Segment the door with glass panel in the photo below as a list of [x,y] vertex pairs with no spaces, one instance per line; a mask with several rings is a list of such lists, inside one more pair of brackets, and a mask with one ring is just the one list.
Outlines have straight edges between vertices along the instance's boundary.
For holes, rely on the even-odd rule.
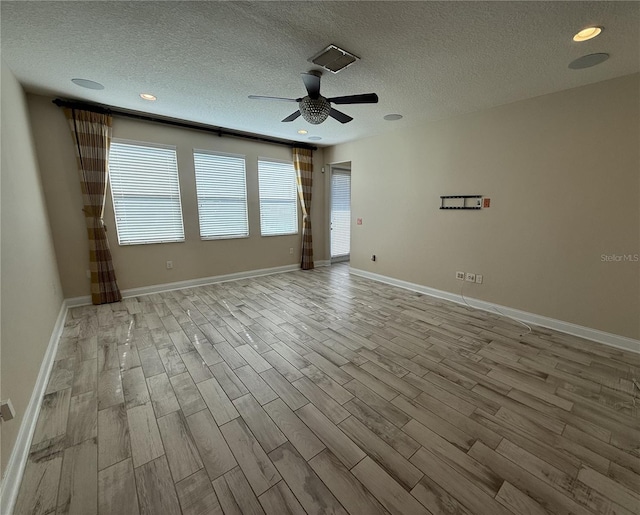
[[331,247],[331,262],[349,261],[350,251],[351,193],[351,179],[350,170],[336,167],[332,167],[331,188],[331,224],[330,229],[331,235],[330,239]]

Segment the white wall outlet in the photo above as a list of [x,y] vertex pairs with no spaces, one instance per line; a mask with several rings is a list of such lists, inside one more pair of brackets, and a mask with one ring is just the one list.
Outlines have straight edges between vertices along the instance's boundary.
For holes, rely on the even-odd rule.
[[475,282],[476,275],[472,273],[466,273],[465,280],[469,282]]
[[294,248],[290,248],[289,250],[289,254],[292,255],[293,255],[294,251]]
[[0,402],[0,418],[5,422],[10,420],[15,417],[15,410],[13,407],[10,399],[8,399]]
[[168,269],[172,269],[173,267],[173,261],[168,260],[167,262],[166,260],[166,268]]
[[90,270],[86,270],[86,277],[89,279],[91,279],[91,272]]
[[483,275],[477,274],[476,273],[475,281],[476,283],[481,284],[483,283]]
[[461,271],[456,271],[455,275],[457,280],[464,280],[465,278],[465,273]]

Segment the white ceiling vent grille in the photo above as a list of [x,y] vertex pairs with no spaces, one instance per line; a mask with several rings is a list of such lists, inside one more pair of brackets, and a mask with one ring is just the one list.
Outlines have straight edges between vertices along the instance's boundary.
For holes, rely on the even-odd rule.
[[334,45],[329,45],[318,54],[311,58],[309,61],[335,74],[349,66],[360,59],[349,52]]

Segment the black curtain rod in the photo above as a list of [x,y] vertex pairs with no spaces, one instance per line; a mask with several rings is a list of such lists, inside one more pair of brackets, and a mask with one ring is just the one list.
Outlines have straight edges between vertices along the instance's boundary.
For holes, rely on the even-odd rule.
[[52,101],[56,106],[107,114],[139,120],[195,130],[203,131],[215,134],[220,137],[225,136],[273,144],[307,149],[312,150],[317,150],[317,147],[303,143],[286,141],[279,140],[247,133],[235,132],[219,127],[202,124],[193,123],[183,120],[178,119],[152,116],[138,112],[122,110],[113,107],[77,101],[68,101],[57,98]]

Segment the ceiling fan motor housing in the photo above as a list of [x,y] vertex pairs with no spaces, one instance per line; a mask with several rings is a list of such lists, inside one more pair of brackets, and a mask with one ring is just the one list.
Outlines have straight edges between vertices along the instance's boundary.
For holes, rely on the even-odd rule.
[[328,118],[331,110],[331,103],[325,98],[320,95],[317,99],[313,99],[306,95],[299,103],[299,110],[305,120],[311,124],[316,125],[320,124]]

